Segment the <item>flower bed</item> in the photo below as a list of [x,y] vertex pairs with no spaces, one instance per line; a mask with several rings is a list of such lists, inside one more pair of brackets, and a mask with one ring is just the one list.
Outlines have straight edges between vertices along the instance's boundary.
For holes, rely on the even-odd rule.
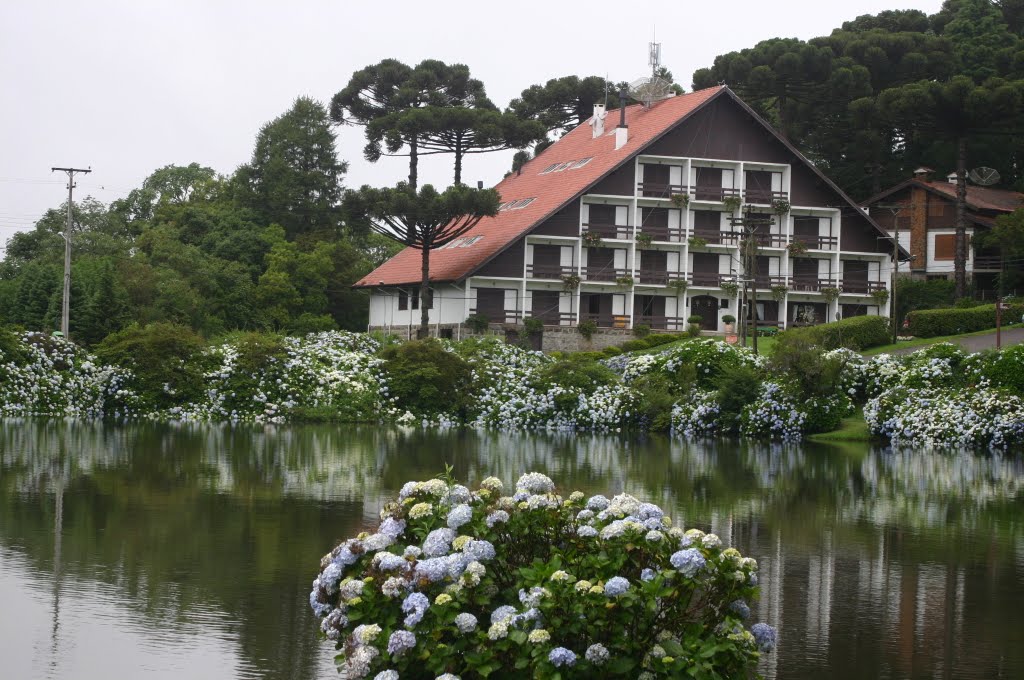
[[488,477],[475,493],[449,479],[406,483],[396,502],[385,505],[378,530],[344,542],[324,557],[310,594],[310,606],[321,621],[321,632],[339,648],[339,669],[350,678],[394,679],[473,677],[736,677],[747,675],[762,653],[775,647],[775,630],[764,624],[745,627],[757,586],[757,562],[723,546],[718,536],[675,526],[659,507],[628,496],[558,496],[550,478],[531,472],[519,478],[514,495],[502,496],[502,481]]

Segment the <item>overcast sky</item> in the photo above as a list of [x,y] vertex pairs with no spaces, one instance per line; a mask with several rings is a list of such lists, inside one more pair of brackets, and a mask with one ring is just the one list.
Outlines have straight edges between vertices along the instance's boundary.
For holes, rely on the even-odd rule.
[[[942,0],[853,0],[849,2],[798,0],[722,0],[715,2],[604,0],[578,3],[524,0],[508,2],[292,0],[288,2],[197,0],[1,0],[0,17],[0,245],[16,230],[29,228],[47,208],[59,205],[67,195],[63,176],[49,173],[52,166],[92,167],[93,173],[79,180],[75,198],[91,195],[106,203],[126,194],[159,166],[197,162],[227,174],[249,159],[259,126],[287,110],[296,96],[307,95],[327,103],[357,69],[391,56],[412,65],[427,57],[468,64],[495,103],[503,107],[529,85],[564,75],[607,75],[615,82],[647,75],[647,45],[656,29],[665,64],[688,90],[693,70],[711,64],[715,56],[773,37],[809,38],[825,34],[854,16],[899,8],[937,12]],[[407,159],[385,159],[374,165],[362,160],[362,130],[349,127],[339,129],[338,154],[349,163],[348,186],[393,184],[407,175]],[[463,180],[494,185],[510,165],[511,151],[467,157]],[[421,163],[421,182],[447,186],[451,181],[451,157],[436,156]]]

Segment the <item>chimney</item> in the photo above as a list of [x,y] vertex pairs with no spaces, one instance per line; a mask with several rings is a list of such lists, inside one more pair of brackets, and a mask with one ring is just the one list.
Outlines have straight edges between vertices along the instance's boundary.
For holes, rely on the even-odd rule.
[[931,181],[932,175],[934,170],[930,168],[922,166],[914,170],[914,178],[921,181],[927,182]]
[[479,180],[477,182],[477,188],[478,190],[482,190],[484,186],[483,183],[483,181]]
[[616,139],[615,149],[618,150],[625,146],[628,140],[628,127],[626,123],[625,112],[627,93],[624,87],[620,94],[619,108],[620,112],[620,121],[615,132],[615,141]]
[[957,172],[955,171],[950,173],[947,177],[947,181],[950,183],[955,184],[957,183]]
[[594,140],[604,134],[605,130],[606,106],[603,104],[595,104],[593,116],[589,123],[592,127],[592,133]]

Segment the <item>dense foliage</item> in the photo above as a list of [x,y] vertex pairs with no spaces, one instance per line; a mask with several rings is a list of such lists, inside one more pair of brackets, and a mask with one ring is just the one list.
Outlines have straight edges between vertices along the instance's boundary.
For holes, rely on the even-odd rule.
[[779,335],[779,342],[784,342],[788,339],[801,338],[810,343],[829,349],[844,347],[860,350],[887,344],[891,341],[891,333],[888,319],[880,316],[860,316],[820,325],[790,329]]
[[423,678],[492,677],[499,678],[672,677],[715,678],[744,676],[775,643],[775,630],[763,623],[746,628],[750,601],[757,596],[757,564],[711,534],[676,526],[659,507],[622,493],[611,499],[574,492],[564,499],[547,476],[533,472],[519,478],[514,495],[502,496],[503,482],[490,476],[475,493],[449,479],[405,483],[396,502],[385,504],[377,532],[345,541],[324,557],[310,594],[310,606],[321,621],[321,631],[338,646],[339,669],[349,678]]
[[[922,310],[911,312],[908,316],[907,333],[924,338],[959,334],[995,328],[996,324],[996,309],[994,304],[964,308]],[[1013,304],[1003,311],[1004,323],[1018,322],[1024,315],[1024,304]]]

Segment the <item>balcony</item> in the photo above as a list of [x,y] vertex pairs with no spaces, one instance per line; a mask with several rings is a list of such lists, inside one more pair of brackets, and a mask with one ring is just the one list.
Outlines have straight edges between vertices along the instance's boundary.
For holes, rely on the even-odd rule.
[[575,267],[571,266],[550,265],[538,264],[528,264],[526,267],[526,278],[550,280],[561,280],[563,276],[575,275]]
[[624,315],[600,314],[596,313],[581,313],[580,318],[581,321],[594,321],[599,328],[613,328],[624,329],[629,327],[629,320],[628,316]]
[[682,194],[687,193],[687,186],[680,184],[675,184],[667,182],[649,181],[636,183],[639,195],[646,198],[663,198],[668,199],[674,194]]
[[625,225],[619,225],[609,222],[589,222],[582,225],[584,233],[591,233],[596,234],[603,239],[628,239],[631,233],[632,227]]
[[701,239],[705,241],[710,245],[736,245],[743,232],[736,231],[726,231],[710,229],[695,229],[691,236],[696,239]]
[[744,192],[745,202],[749,204],[755,204],[770,205],[775,201],[788,201],[788,192],[782,191],[777,191],[761,189],[748,189]]
[[787,282],[787,277],[780,275],[757,275],[754,280],[757,289],[766,290],[774,286],[785,286]]
[[499,323],[511,325],[518,324],[521,317],[521,313],[515,310],[495,310],[491,309],[483,310],[479,310],[476,308],[472,308],[468,311],[470,316],[479,315],[485,316],[492,323]]
[[667,226],[644,225],[640,227],[640,234],[649,236],[654,240],[659,241],[680,242],[683,240],[684,232],[682,228],[671,228]]
[[630,272],[625,269],[619,269],[609,266],[593,266],[582,268],[582,277],[584,281],[597,282],[610,282],[614,283],[618,279],[630,276]]
[[798,235],[793,237],[792,243],[798,243],[810,250],[835,250],[838,243],[837,237],[829,236],[802,236]]
[[973,261],[973,271],[1001,271],[1003,266],[1002,256],[995,255],[997,256],[985,255],[983,256],[975,255]]
[[860,280],[852,279],[843,279],[841,286],[842,292],[846,294],[855,294],[868,295],[881,290],[885,290],[887,287],[885,282],[877,281]]
[[787,237],[782,234],[754,232],[752,236],[757,245],[762,247],[781,248],[785,248]]
[[688,187],[692,199],[702,201],[721,201],[728,197],[740,197],[740,193],[738,189],[729,187],[707,186],[698,185]]
[[735,281],[736,277],[732,274],[723,274],[715,272],[692,272],[687,277],[693,286],[714,287],[719,287],[723,281]]
[[686,279],[686,274],[679,272],[672,272],[661,270],[645,269],[641,269],[636,272],[637,283],[644,285],[667,285],[672,281]]
[[791,278],[789,287],[791,292],[819,292],[824,288],[835,287],[835,282],[830,278],[825,278],[802,276],[795,276]]
[[677,331],[677,332],[686,330],[687,326],[686,319],[682,317],[651,315],[634,315],[634,327],[641,325],[645,325],[654,330]]
[[546,312],[534,313],[530,317],[540,319],[545,326],[567,326],[575,324],[575,314],[570,312],[564,312],[550,311]]

